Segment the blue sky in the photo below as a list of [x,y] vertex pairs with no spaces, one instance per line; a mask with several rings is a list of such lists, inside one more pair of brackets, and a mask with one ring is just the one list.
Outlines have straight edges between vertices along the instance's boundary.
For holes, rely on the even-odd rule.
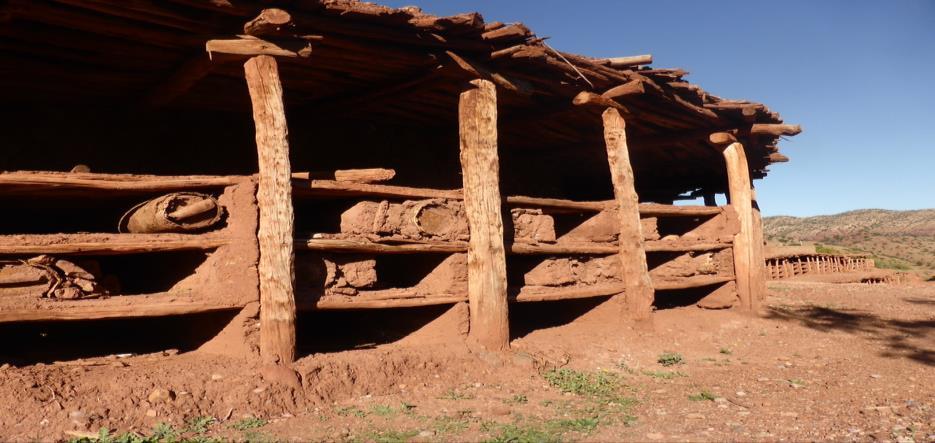
[[787,123],[801,124],[805,132],[780,144],[781,152],[792,158],[789,163],[773,165],[767,179],[755,183],[763,215],[807,215],[828,214],[863,208],[906,209],[935,208],[935,79],[935,0],[849,1],[839,0],[770,2],[729,0],[690,1],[446,0],[383,0],[390,6],[416,5],[433,14],[446,15],[470,11],[480,11],[487,21],[523,22],[557,49],[599,57],[652,53],[656,67],[681,67],[691,72],[688,80],[719,96],[760,101],[781,114]]

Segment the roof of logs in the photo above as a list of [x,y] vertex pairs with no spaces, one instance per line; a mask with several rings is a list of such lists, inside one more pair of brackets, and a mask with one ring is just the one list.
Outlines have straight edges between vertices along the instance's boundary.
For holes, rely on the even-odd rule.
[[[17,68],[0,74],[15,99],[36,100],[35,90],[56,100],[129,100],[155,107],[167,106],[249,112],[247,94],[222,94],[217,91],[244,90],[241,63],[224,63],[243,46],[280,57],[288,107],[322,110],[333,116],[360,113],[428,125],[447,118],[456,122],[457,93],[462,81],[483,76],[498,85],[502,143],[514,148],[558,153],[602,146],[599,113],[614,106],[625,116],[636,172],[664,163],[653,175],[660,187],[669,182],[672,196],[705,188],[723,190],[724,169],[722,158],[708,136],[715,132],[729,132],[745,145],[753,178],[764,178],[768,164],[789,160],[778,152],[778,139],[801,132],[760,103],[720,98],[685,80],[685,70],[649,68],[646,56],[599,59],[557,51],[521,23],[485,22],[477,12],[437,18],[413,7],[397,9],[350,0],[306,0],[284,1],[224,0],[113,1],[103,0],[0,0],[0,46]],[[67,73],[55,67],[69,65]]]

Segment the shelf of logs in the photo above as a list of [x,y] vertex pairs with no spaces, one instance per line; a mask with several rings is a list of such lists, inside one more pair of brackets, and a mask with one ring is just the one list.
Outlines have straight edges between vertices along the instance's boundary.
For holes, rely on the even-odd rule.
[[[469,342],[491,350],[505,349],[509,342],[508,304],[606,296],[621,302],[627,320],[649,321],[654,301],[672,289],[706,288],[745,309],[755,310],[765,291],[762,231],[744,149],[729,133],[710,137],[728,167],[729,207],[638,204],[629,157],[625,119],[616,108],[599,100],[583,104],[600,108],[614,200],[593,202],[500,195],[497,125],[497,92],[493,82],[479,78],[467,84],[459,100],[459,145],[464,189],[440,190],[384,184],[394,173],[388,169],[325,174],[292,172],[281,86],[275,57],[251,54],[243,67],[253,107],[259,163],[256,176],[168,177],[73,173],[20,172],[0,174],[0,196],[34,201],[78,195],[106,206],[109,199],[136,202],[115,224],[118,232],[5,233],[0,239],[0,322],[174,315],[236,308],[260,300],[261,352],[267,361],[288,363],[294,360],[297,310],[393,308],[468,302],[470,315]],[[316,214],[341,220],[333,232],[303,231],[307,223],[295,208],[330,199],[351,202],[339,213]],[[133,257],[192,264],[188,276],[153,287],[140,287],[136,279],[159,281],[159,267],[133,267]],[[569,230],[556,230],[556,218],[578,217]],[[163,258],[165,254],[188,254],[185,261]],[[394,266],[407,276],[380,274]]]
[[866,256],[858,255],[821,254],[801,254],[769,258],[766,260],[767,274],[770,279],[786,279],[804,275],[841,273],[870,271],[875,269],[874,262]]

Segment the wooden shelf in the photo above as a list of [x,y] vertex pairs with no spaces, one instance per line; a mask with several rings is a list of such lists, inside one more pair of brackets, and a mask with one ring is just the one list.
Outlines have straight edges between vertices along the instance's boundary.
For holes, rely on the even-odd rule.
[[613,284],[605,284],[589,286],[581,286],[564,288],[529,290],[520,290],[518,294],[510,297],[510,301],[519,302],[530,302],[564,300],[609,296],[624,293],[624,286],[621,282]]
[[674,290],[694,288],[720,284],[735,280],[735,276],[717,276],[699,275],[695,276],[682,278],[676,281],[654,282],[654,289],[658,291],[661,290]]
[[56,301],[52,300],[37,300],[32,307],[0,309],[0,323],[19,322],[113,319],[124,318],[157,317],[242,309],[247,303],[238,301],[212,302],[203,302],[190,293],[177,293],[166,292],[140,295],[114,296],[98,299]]
[[[356,296],[341,297],[333,296],[325,297],[314,302],[298,302],[298,310],[333,310],[399,308],[451,304],[468,301],[467,296],[407,296],[405,290],[389,290],[387,291],[373,291]],[[527,289],[522,289],[509,296],[509,302],[534,302],[567,300],[611,296],[623,293],[625,286],[621,283],[585,286]],[[682,279],[677,282],[661,282],[654,285],[656,290],[672,290],[693,288],[719,284],[734,280],[734,277],[718,276],[695,276]],[[395,292],[399,294],[399,298],[382,298],[375,293],[388,293]]]
[[[379,184],[360,183],[325,180],[293,179],[293,196],[337,196],[344,197],[367,196],[390,198],[412,198],[421,199],[442,198],[462,201],[464,193],[460,190],[446,190]],[[520,196],[508,196],[504,199],[506,206],[544,209],[548,212],[569,212],[573,213],[596,212],[614,208],[614,201],[577,201],[558,199]],[[641,203],[639,207],[641,215],[662,217],[707,216],[719,214],[724,210],[720,207],[694,206],[679,206],[650,203]]]
[[197,235],[185,234],[105,234],[44,234],[0,235],[0,254],[13,255],[62,254],[73,255],[116,255],[188,250],[210,250],[228,244],[229,240],[226,236],[215,233]]
[[[354,239],[296,238],[295,249],[339,252],[384,254],[439,253],[455,253],[467,251],[467,242],[459,241],[435,241],[380,243],[362,239]],[[618,253],[618,247],[613,244],[589,243],[559,243],[554,244],[538,243],[515,243],[507,245],[510,253],[520,255],[567,255],[571,254],[594,255],[609,255]],[[679,252],[719,250],[731,247],[731,243],[657,240],[645,242],[646,252]]]
[[0,191],[5,195],[21,195],[54,194],[58,195],[77,194],[84,196],[107,196],[117,194],[168,192],[216,187],[223,187],[238,184],[249,177],[243,176],[168,176],[117,174],[53,172],[37,171],[17,171],[13,172],[0,173]]
[[458,302],[467,302],[467,295],[461,296],[422,297],[414,298],[384,299],[383,300],[367,299],[353,300],[354,297],[328,297],[318,300],[313,303],[309,302],[298,302],[297,309],[304,310],[333,310],[366,309],[397,308],[428,306],[459,303]]

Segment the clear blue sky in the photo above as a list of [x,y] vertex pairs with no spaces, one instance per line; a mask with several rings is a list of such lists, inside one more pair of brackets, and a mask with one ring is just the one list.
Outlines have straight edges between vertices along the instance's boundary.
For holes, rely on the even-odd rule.
[[763,102],[789,122],[803,125],[804,133],[780,143],[781,152],[792,158],[789,163],[773,165],[767,178],[756,183],[763,215],[807,215],[828,214],[863,208],[910,209],[935,208],[935,0],[850,1],[804,0],[777,2],[729,0],[692,1],[446,0],[383,0],[390,6],[417,5],[430,14],[446,15],[477,10],[489,21],[523,22],[557,49],[599,57],[653,53],[655,67],[681,67],[691,72],[688,80],[719,96]]

